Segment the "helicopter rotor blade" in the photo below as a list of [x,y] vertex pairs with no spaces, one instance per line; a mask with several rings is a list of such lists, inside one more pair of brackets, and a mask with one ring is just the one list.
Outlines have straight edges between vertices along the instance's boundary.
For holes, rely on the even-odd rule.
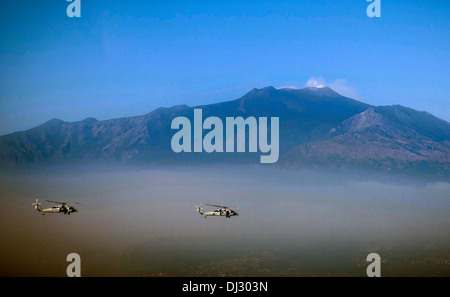
[[208,204],[207,204],[205,205],[211,206],[218,207],[226,209],[230,207],[218,205]]
[[60,204],[67,204],[64,202],[54,201],[50,200],[45,200],[48,202]]
[[210,206],[219,207],[225,209],[240,209],[240,207],[234,206],[225,206],[219,205],[207,204],[205,204]]
[[46,200],[48,202],[60,204],[65,205],[77,205],[81,203],[77,202],[62,202],[58,201]]

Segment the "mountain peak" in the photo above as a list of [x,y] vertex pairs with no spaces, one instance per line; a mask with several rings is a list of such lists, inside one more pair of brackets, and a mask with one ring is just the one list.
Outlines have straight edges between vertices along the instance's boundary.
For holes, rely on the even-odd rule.
[[58,125],[64,123],[64,121],[60,119],[56,118],[54,118],[42,124],[43,125],[49,126],[53,126]]
[[272,86],[268,86],[260,89],[256,88],[253,89],[243,96],[242,98],[247,99],[251,99],[263,97],[268,97],[276,93],[278,90]]
[[382,115],[376,112],[373,107],[369,107],[369,108],[362,112],[344,121],[342,125],[346,132],[354,132],[361,131],[367,128],[377,126],[382,126]]
[[268,87],[259,88],[261,89],[256,88],[252,89],[249,93],[268,93],[273,92],[278,90],[275,87],[271,86],[266,86]]
[[178,104],[180,105],[176,105],[169,107],[160,107],[154,110],[147,114],[147,115],[166,114],[177,112],[191,108],[187,105],[183,104]]
[[323,87],[306,87],[300,90],[303,90],[309,93],[310,93],[322,96],[331,96],[335,97],[337,96],[341,96],[341,95],[329,87],[325,86]]
[[281,87],[276,90],[278,90],[290,92],[297,92],[310,95],[319,96],[335,97],[339,97],[343,96],[341,95],[329,87],[327,86],[317,86],[313,87],[298,88],[294,87]]
[[87,117],[89,118],[86,118],[80,122],[88,123],[92,123],[97,122],[99,121],[97,119],[92,117]]
[[272,86],[268,86],[261,89],[255,88],[248,92],[244,97],[257,97],[274,95],[280,91],[286,91],[290,92],[291,91],[305,93],[309,95],[321,96],[336,97],[341,97],[341,95],[329,87],[325,86],[313,87],[307,87],[300,89],[294,87],[290,87],[276,88]]

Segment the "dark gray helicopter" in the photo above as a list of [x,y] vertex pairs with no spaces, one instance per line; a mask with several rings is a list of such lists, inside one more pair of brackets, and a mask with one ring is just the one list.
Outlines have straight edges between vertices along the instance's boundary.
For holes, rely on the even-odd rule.
[[64,202],[60,202],[56,201],[46,200],[48,202],[55,203],[59,204],[59,205],[44,209],[40,207],[41,203],[38,202],[38,199],[36,199],[36,202],[32,204],[35,208],[36,210],[40,212],[44,215],[47,213],[62,213],[70,215],[70,213],[77,212],[79,211],[74,207],[70,205],[73,204],[80,204],[78,203],[71,203],[71,204]]
[[205,216],[205,218],[208,216],[224,216],[228,218],[229,218],[232,216],[239,216],[239,214],[234,210],[233,210],[226,206],[215,205],[209,204],[205,204],[209,206],[219,207],[220,208],[210,212],[204,212],[200,204],[199,206],[196,206],[197,210],[200,214]]

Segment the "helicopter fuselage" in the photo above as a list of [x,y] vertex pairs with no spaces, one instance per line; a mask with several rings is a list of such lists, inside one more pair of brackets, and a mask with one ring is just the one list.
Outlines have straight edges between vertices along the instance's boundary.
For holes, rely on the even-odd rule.
[[41,212],[43,215],[47,213],[62,213],[70,215],[70,213],[77,212],[78,212],[78,210],[72,206],[71,206],[64,204],[59,205],[51,207],[52,208],[46,208],[44,209],[40,207],[40,204],[36,198],[36,202],[34,203],[33,204],[38,212]]
[[197,209],[200,214],[206,217],[209,216],[224,216],[229,218],[232,216],[238,216],[239,214],[235,211],[228,208],[217,209],[213,211],[209,212],[204,212],[202,208],[200,207],[197,208]]

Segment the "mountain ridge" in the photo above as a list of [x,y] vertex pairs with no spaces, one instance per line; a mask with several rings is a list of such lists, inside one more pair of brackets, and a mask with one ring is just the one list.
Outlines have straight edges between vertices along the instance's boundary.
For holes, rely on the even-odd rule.
[[254,88],[238,99],[193,107],[182,104],[169,107],[161,107],[143,115],[105,120],[90,118],[70,123],[59,119],[52,119],[31,129],[0,136],[0,160],[2,164],[18,166],[31,163],[110,161],[125,162],[129,161],[155,163],[180,162],[188,161],[199,162],[214,162],[219,161],[253,163],[256,159],[255,154],[222,154],[218,153],[206,154],[177,154],[172,151],[170,145],[171,138],[174,133],[170,126],[172,119],[178,116],[184,116],[192,120],[194,108],[202,108],[203,117],[216,116],[224,120],[227,116],[280,117],[280,156],[279,163],[283,166],[297,166],[314,165],[329,166],[354,164],[365,167],[388,168],[408,168],[418,162],[430,163],[432,167],[436,165],[448,175],[447,168],[450,161],[450,124],[428,113],[399,105],[383,106],[374,106],[341,95],[330,88],[277,89],[272,86],[259,89]]

